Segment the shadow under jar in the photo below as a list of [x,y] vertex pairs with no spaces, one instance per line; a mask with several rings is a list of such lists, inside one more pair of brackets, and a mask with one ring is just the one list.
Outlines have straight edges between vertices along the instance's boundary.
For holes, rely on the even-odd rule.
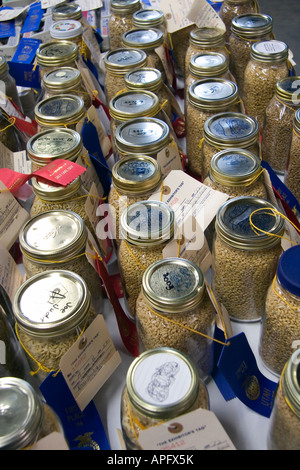
[[222,2],[219,14],[221,18],[225,25],[226,30],[225,39],[228,44],[230,33],[231,35],[231,29],[232,21],[236,16],[248,13],[259,13],[259,7],[258,0],[226,0]]
[[[243,196],[231,199],[221,206],[216,216],[215,235],[213,246],[213,272],[212,287],[217,300],[221,304],[223,304],[232,320],[240,322],[251,322],[260,321],[263,315],[267,291],[273,278],[282,250],[280,238],[284,230],[284,220],[274,211],[278,210],[274,205],[267,201],[259,198]],[[259,229],[267,233],[259,232]]]
[[80,96],[69,94],[60,95],[44,99],[37,104],[35,108],[35,118],[40,130],[56,127],[64,127],[76,130],[76,125],[79,123],[84,121],[86,115],[86,111],[84,101]]
[[42,80],[45,73],[49,71],[57,68],[66,66],[70,67],[77,68],[76,63],[79,57],[79,50],[78,46],[70,41],[53,41],[45,43],[40,44],[40,45],[36,52],[36,62],[39,67],[40,79]]
[[286,187],[291,191],[298,201],[300,201],[300,109],[296,111],[294,116],[292,136],[291,146],[290,151],[287,169],[285,173],[284,180]]
[[139,352],[161,347],[170,347],[176,349],[185,354],[193,361],[202,380],[208,381],[213,367],[213,340],[216,317],[214,308],[206,289],[203,273],[199,267],[189,260],[178,258],[168,258],[155,262],[147,268],[143,276],[141,290],[136,303],[136,322],[139,341]]
[[122,41],[122,37],[125,32],[133,29],[133,13],[141,8],[141,0],[111,0],[110,5],[110,15],[108,25],[109,33],[110,51],[123,47]]
[[171,348],[157,348],[143,353],[132,362],[126,374],[126,383],[123,390],[121,400],[121,428],[127,450],[141,450],[142,447],[139,442],[139,435],[141,431],[153,427],[199,408],[208,410],[210,405],[208,392],[206,386],[201,380],[193,363],[183,354]]

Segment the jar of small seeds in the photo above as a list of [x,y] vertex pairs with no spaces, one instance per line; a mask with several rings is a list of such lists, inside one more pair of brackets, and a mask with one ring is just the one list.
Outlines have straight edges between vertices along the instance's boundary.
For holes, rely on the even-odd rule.
[[295,345],[300,339],[300,266],[300,246],[296,245],[283,252],[279,260],[276,274],[268,290],[263,318],[259,351],[262,359],[266,367],[274,374],[280,376],[284,366],[292,353]]
[[119,225],[120,216],[125,209],[136,202],[149,199],[151,195],[161,187],[162,181],[162,175],[161,170],[156,160],[149,156],[142,155],[138,156],[132,156],[123,158],[114,164],[112,168],[112,183],[108,197],[108,202],[110,206],[111,214],[115,224],[115,239],[117,246],[120,244]]
[[35,107],[35,119],[38,124],[40,130],[44,130],[48,128],[59,127],[66,127],[75,130],[77,124],[84,121],[86,114],[85,104],[82,98],[79,96],[71,94],[62,94],[60,95],[46,98],[37,103]]
[[259,13],[259,6],[257,0],[226,0],[222,2],[220,11],[219,13],[220,17],[224,23],[226,28],[226,33],[225,37],[227,42],[228,42],[231,31],[232,20],[237,16],[248,13]]
[[158,201],[144,200],[131,205],[123,211],[120,220],[121,239],[118,256],[121,277],[125,293],[125,298],[129,312],[134,319],[136,312],[136,303],[141,287],[143,274],[147,267],[154,262],[163,258],[163,249],[167,243],[173,239],[175,222],[174,212],[169,205]]
[[139,341],[139,352],[160,347],[170,347],[178,350],[185,354],[194,362],[200,378],[205,381],[209,379],[213,366],[213,340],[216,317],[214,308],[206,289],[203,273],[199,267],[189,260],[178,258],[168,258],[155,262],[146,269],[143,276],[141,290],[136,303],[136,322]]
[[118,49],[107,53],[104,58],[105,73],[104,84],[105,91],[107,102],[109,103],[111,99],[126,88],[125,81],[125,77],[127,73],[139,67],[143,67],[147,62],[147,55],[143,50],[126,49]]
[[185,80],[185,87],[187,91],[194,82],[202,79],[213,78],[219,78],[228,80],[235,81],[235,79],[231,73],[229,69],[229,62],[225,55],[215,52],[200,52],[192,56],[190,60],[189,65],[186,71]]
[[122,37],[125,32],[133,29],[133,16],[132,16],[134,12],[141,9],[141,4],[140,0],[111,0],[110,5],[110,15],[108,24],[110,44],[110,51],[123,47],[122,41]]
[[61,357],[65,354],[95,318],[96,314],[91,303],[91,295],[83,278],[74,272],[59,269],[40,273],[26,280],[17,291],[13,300],[13,307],[16,324],[17,335],[27,355],[33,372],[37,371],[39,380],[44,380],[49,373],[58,371]]
[[258,121],[261,130],[263,127],[264,117],[265,111],[270,101],[275,93],[277,82],[282,79],[288,77],[289,73],[288,61],[288,46],[283,42],[275,40],[260,41],[253,44],[251,48],[250,59],[246,67],[244,76],[243,97],[244,102],[247,113]]
[[243,86],[245,69],[250,59],[251,48],[254,42],[266,40],[270,40],[271,38],[273,26],[273,19],[268,15],[257,13],[252,13],[238,16],[232,19],[231,33],[229,39],[230,63],[230,69],[236,80],[241,96],[243,96]]
[[270,419],[270,424],[268,438],[268,450],[286,450],[295,451],[300,450],[300,362],[300,349],[296,349],[290,357],[284,367],[275,396],[274,403]]
[[41,80],[46,72],[54,69],[60,67],[68,66],[69,67],[77,68],[76,63],[79,56],[79,50],[78,46],[70,41],[56,41],[52,41],[47,43],[41,43],[39,47],[36,52],[36,62],[39,67],[39,71]]
[[287,169],[285,175],[284,182],[287,187],[294,195],[300,202],[300,176],[299,166],[300,152],[300,109],[296,111],[294,116],[291,145],[288,163]]
[[215,228],[216,232],[213,247],[213,276],[212,287],[218,302],[224,305],[231,319],[240,322],[249,322],[260,321],[263,315],[267,291],[273,278],[282,251],[280,238],[283,234],[284,228],[283,218],[277,213],[278,209],[272,204],[264,199],[246,196],[231,198],[221,206],[217,214]]
[[202,153],[201,148],[204,135],[204,125],[207,119],[218,113],[228,111],[236,112],[240,111],[238,90],[237,86],[234,82],[217,78],[208,78],[210,79],[198,80],[192,84],[187,91],[187,95],[185,103],[186,139],[186,148],[189,167],[193,173],[203,178],[208,174],[202,175]]
[[259,157],[259,129],[256,120],[249,116],[243,113],[236,113],[226,112],[213,115],[206,120],[204,124],[203,134],[204,136],[202,144],[202,179],[205,179],[209,174],[212,157],[217,153],[223,150],[232,149],[244,149],[250,151]]
[[141,353],[131,364],[127,372],[126,381],[121,400],[121,424],[123,436],[127,450],[141,450],[142,448],[139,442],[139,435],[141,431],[173,419],[181,415],[200,408],[208,410],[210,405],[208,392],[206,386],[199,377],[193,363],[183,353],[171,348],[158,348]]

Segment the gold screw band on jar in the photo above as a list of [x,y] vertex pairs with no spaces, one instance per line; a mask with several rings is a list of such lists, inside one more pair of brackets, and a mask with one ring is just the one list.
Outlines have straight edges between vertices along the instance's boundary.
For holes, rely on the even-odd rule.
[[72,182],[66,186],[56,186],[47,184],[40,181],[35,178],[32,179],[32,186],[34,194],[44,201],[53,202],[57,202],[62,201],[67,198],[71,198],[79,191],[82,186],[80,176]]
[[156,93],[159,91],[163,84],[161,72],[159,70],[149,67],[142,67],[127,73],[125,77],[125,83],[126,87],[130,90],[137,90],[135,89],[143,90],[147,90]]
[[232,25],[231,30],[234,34],[241,36],[246,39],[256,39],[271,33],[273,28],[273,22],[272,18],[268,15],[260,13],[246,13],[248,14],[239,15],[235,17],[232,21]]
[[288,57],[288,46],[284,42],[276,40],[272,40],[268,41],[260,41],[252,45],[251,52],[251,58],[255,59],[255,60],[267,63],[275,63],[287,61]]
[[82,16],[82,11],[79,5],[73,4],[67,2],[63,2],[61,3],[53,6],[52,9],[52,17],[53,21],[56,21],[69,19],[80,20]]
[[53,41],[46,43],[42,43],[37,50],[36,53],[37,64],[42,67],[49,67],[56,68],[62,66],[67,66],[75,62],[78,58],[79,50],[78,46],[70,41]]
[[159,113],[161,106],[157,95],[150,91],[142,90],[132,90],[128,91],[124,91],[113,98],[109,104],[109,110],[112,118],[118,121],[127,121],[130,119],[144,117],[154,117]]
[[288,188],[295,196],[298,200],[300,199],[299,170],[299,158],[300,136],[300,110],[298,109],[295,113],[293,123],[293,129],[289,160],[287,170],[285,176],[285,183]]
[[188,91],[188,101],[194,106],[201,109],[210,110],[220,110],[236,104],[239,100],[238,87],[234,82],[228,80],[216,78],[208,78],[210,79],[199,80],[191,85]]
[[219,77],[223,75],[227,72],[229,67],[229,63],[227,58],[224,54],[213,52],[207,51],[209,52],[200,52],[192,56],[190,60],[188,71],[190,73],[199,80],[202,78],[212,78]]
[[134,12],[133,15],[133,25],[135,29],[144,28],[142,29],[154,28],[158,28],[165,23],[165,19],[163,11],[158,10],[149,8],[145,8]]
[[132,14],[138,9],[139,9],[141,5],[140,0],[112,0],[110,6],[111,13],[123,15],[127,15]]
[[85,105],[83,99],[77,95],[67,94],[63,94],[61,95],[47,98],[39,102],[35,108],[35,117],[37,122],[41,129],[44,129],[54,127],[69,127],[75,130],[76,128],[76,124],[84,119],[86,112]]
[[147,50],[153,50],[163,44],[163,35],[161,31],[155,28],[147,29],[141,29],[137,28],[124,33],[122,40],[125,46],[132,48],[141,49],[147,52]]
[[139,50],[122,48],[108,52],[104,58],[104,64],[107,71],[114,75],[124,75],[134,68],[140,67],[145,65],[147,61],[147,55],[143,50]]

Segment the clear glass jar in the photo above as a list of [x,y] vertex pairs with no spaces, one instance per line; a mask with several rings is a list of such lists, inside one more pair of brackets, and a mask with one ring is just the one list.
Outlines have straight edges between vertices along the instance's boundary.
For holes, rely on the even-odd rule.
[[258,13],[259,9],[258,0],[224,0],[221,5],[220,11],[219,13],[220,17],[224,23],[226,28],[226,33],[225,37],[227,42],[228,42],[231,31],[232,20],[237,16],[248,13]]
[[133,204],[125,209],[121,214],[120,223],[121,240],[118,255],[118,259],[121,278],[125,293],[126,304],[130,315],[135,319],[136,307],[136,303],[141,287],[143,274],[147,267],[154,262],[163,258],[163,249],[167,243],[173,239],[175,222],[174,213],[170,206],[164,203],[157,201],[145,200]]
[[123,158],[114,164],[112,168],[112,182],[108,197],[108,201],[115,226],[115,240],[117,247],[120,243],[120,226],[119,224],[120,216],[126,208],[137,202],[149,199],[151,195],[162,185],[162,175],[161,170],[156,160],[151,157],[141,155]]
[[297,110],[294,116],[293,128],[292,135],[291,145],[288,163],[287,168],[284,179],[285,184],[290,191],[291,191],[298,201],[300,201],[300,186],[299,167],[300,145],[300,110]]
[[300,336],[300,283],[299,279],[300,269],[300,246],[298,245],[290,248],[283,252],[279,260],[276,275],[268,290],[265,306],[265,310],[262,323],[259,351],[265,366],[274,374],[280,376],[285,364],[294,350],[294,343],[299,342]]
[[61,269],[55,269],[37,274],[26,280],[18,289],[13,300],[13,307],[18,337],[27,355],[32,371],[37,372],[38,380],[44,380],[49,373],[58,371],[60,367],[60,359],[70,348],[94,319],[96,315],[91,303],[91,295],[83,278],[74,272]]
[[104,81],[104,85],[107,103],[120,92],[126,88],[125,81],[125,77],[127,73],[139,67],[146,65],[148,59],[146,52],[140,50],[130,49],[126,49],[122,49],[114,50],[106,54],[104,58],[105,74]]
[[[263,199],[243,196],[231,199],[221,206],[217,214],[215,228],[216,232],[213,247],[213,273],[212,288],[218,302],[224,305],[231,319],[240,322],[251,322],[260,321],[263,315],[267,291],[274,275],[280,255],[282,251],[280,237],[284,230],[284,220],[271,210],[278,210],[274,205]],[[257,228],[269,233],[261,233],[249,223],[252,214],[251,221]],[[261,212],[252,213],[257,210]]]
[[232,149],[245,149],[259,156],[259,129],[256,120],[249,116],[243,113],[236,113],[226,112],[213,115],[205,121],[203,130],[204,138],[202,145],[202,179],[204,180],[209,174],[212,159],[215,154],[223,150]]
[[208,186],[218,191],[226,193],[230,198],[242,196],[250,196],[267,199],[267,190],[263,178],[261,174],[263,170],[261,166],[261,162],[258,156],[251,152],[241,149],[228,149],[219,152],[212,157],[209,175],[204,179],[203,183]]
[[246,67],[244,77],[243,98],[246,110],[249,115],[255,118],[258,122],[260,129],[263,129],[264,116],[266,108],[275,93],[276,83],[289,75],[288,58],[288,46],[283,42],[275,40],[261,41],[253,44],[251,48],[250,59]]
[[0,450],[29,450],[41,439],[54,432],[59,433],[64,436],[64,431],[60,419],[51,407],[45,403],[37,393],[27,381],[18,378],[10,377],[0,378],[0,393],[1,425]]
[[250,59],[251,49],[253,42],[270,40],[272,36],[273,22],[272,18],[268,15],[257,13],[253,13],[236,16],[232,21],[231,32],[229,39],[230,63],[230,69],[236,79],[241,98],[243,95],[243,86],[245,69]]
[[140,0],[111,0],[110,5],[110,15],[108,24],[110,43],[110,51],[123,47],[122,41],[122,37],[125,32],[133,29],[133,13],[141,8],[141,4]]
[[167,42],[167,26],[165,18],[163,11],[155,9],[149,8],[143,8],[133,13],[133,29],[145,29],[154,28],[158,29],[162,32],[164,37],[164,41]]
[[213,340],[216,317],[214,308],[206,289],[203,273],[199,267],[189,260],[178,258],[168,258],[155,262],[146,269],[143,276],[141,290],[136,303],[136,322],[139,341],[139,352],[161,347],[168,347],[173,348],[183,353],[193,361],[196,367],[200,378],[204,381],[209,381],[213,366],[214,349]]
[[185,89],[188,90],[191,85],[195,82],[202,79],[215,78],[219,78],[229,80],[234,82],[235,80],[229,69],[229,62],[225,55],[215,52],[200,52],[192,56],[190,60],[189,65],[186,71],[185,80]]
[[188,159],[188,165],[190,169],[194,174],[204,178],[208,174],[202,175],[202,161],[201,146],[204,135],[204,124],[208,118],[218,113],[228,111],[236,112],[240,111],[238,90],[237,86],[234,82],[222,79],[214,78],[199,80],[193,83],[188,89],[185,104],[186,140],[186,151]]
[[83,122],[86,115],[85,103],[81,97],[74,94],[62,94],[60,95],[46,98],[37,103],[35,107],[35,119],[39,127],[39,130],[43,130],[55,127],[64,127],[76,130],[76,126],[79,122]]
[[78,46],[70,41],[53,41],[45,43],[40,44],[36,52],[36,62],[39,67],[40,79],[42,79],[45,73],[49,71],[57,68],[66,66],[70,67],[77,68],[76,63],[79,56],[79,50]]
[[138,440],[140,431],[162,423],[199,408],[209,409],[209,395],[206,387],[199,377],[193,363],[183,354],[171,348],[159,348],[142,353],[132,362],[127,372],[126,380],[121,399],[121,424],[123,436],[127,450],[142,450]]
[[61,3],[53,6],[51,11],[52,13],[52,17],[53,21],[66,20],[68,19],[79,20],[82,18],[82,11],[79,5],[65,2]]
[[49,210],[29,219],[22,227],[19,234],[19,240],[24,269],[27,277],[31,277],[36,274],[54,269],[66,269],[78,274],[85,280],[91,293],[94,306],[98,309],[102,309],[102,294],[100,278],[93,266],[93,260],[86,250],[86,246],[88,242],[88,234],[86,226],[82,218],[77,214],[68,210]]
[[268,438],[268,450],[286,450],[295,451],[300,450],[300,362],[300,351],[298,348],[290,357],[287,362],[281,375],[280,381],[276,393],[273,407],[270,419],[270,424]]
[[15,79],[11,76],[9,72],[9,68],[6,60],[4,56],[0,56],[0,82],[3,81],[5,87],[0,89],[2,92],[15,103],[22,113],[23,111],[22,104],[17,90],[16,83]]

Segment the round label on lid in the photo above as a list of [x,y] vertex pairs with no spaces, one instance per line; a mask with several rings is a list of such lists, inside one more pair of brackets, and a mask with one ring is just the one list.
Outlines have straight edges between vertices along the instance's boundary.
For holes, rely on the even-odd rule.
[[125,162],[118,167],[118,176],[123,179],[133,181],[135,182],[144,181],[150,178],[155,174],[157,170],[155,166],[148,160],[142,160],[140,159],[134,160],[130,160]]
[[217,159],[216,166],[220,172],[232,176],[239,176],[246,175],[253,172],[257,167],[257,163],[255,160],[248,157],[244,154],[236,152],[227,152],[226,154],[221,156]]
[[255,45],[255,49],[259,52],[265,54],[276,54],[276,53],[285,51],[287,47],[285,43],[280,41],[275,40],[272,40],[268,41],[263,41],[256,44]]
[[28,146],[28,151],[34,151],[35,154],[50,156],[61,155],[65,153],[69,152],[77,147],[80,142],[80,135],[72,131],[66,130],[60,129],[62,130],[56,130],[46,131],[38,134],[33,137],[30,142],[30,146]]
[[207,133],[212,136],[216,137],[221,140],[231,141],[243,139],[247,139],[253,135],[255,135],[258,129],[257,125],[253,119],[241,113],[222,113],[209,118],[206,122],[204,128]]
[[132,65],[136,63],[138,63],[144,58],[144,54],[143,51],[129,50],[123,50],[119,51],[116,51],[111,53],[107,56],[107,60],[110,64],[114,64],[118,66],[125,66]]
[[135,71],[129,74],[129,76],[127,77],[130,82],[140,84],[145,84],[153,82],[157,80],[160,75],[160,71],[153,69],[154,70],[148,69],[144,69],[146,70],[141,70]]
[[158,122],[153,120],[140,120],[136,119],[135,122],[125,123],[128,125],[123,125],[119,128],[119,132],[120,138],[124,140],[129,144],[136,145],[140,145],[151,144],[155,143],[164,137],[168,132],[167,125],[163,125],[162,121]]
[[126,93],[114,99],[113,103],[113,107],[118,111],[125,113],[132,113],[138,115],[153,108],[153,106],[155,103],[155,97],[145,93],[140,92],[138,93]]
[[56,84],[65,83],[73,80],[81,76],[79,70],[72,68],[70,68],[66,67],[55,70],[54,70],[48,73],[44,77],[44,82],[48,82],[52,84]]
[[233,87],[231,82],[221,81],[220,82],[216,81],[207,81],[204,83],[200,83],[196,82],[196,84],[193,88],[193,91],[196,96],[204,100],[212,101],[213,100],[219,100],[228,98],[233,95],[235,91],[235,87]]

